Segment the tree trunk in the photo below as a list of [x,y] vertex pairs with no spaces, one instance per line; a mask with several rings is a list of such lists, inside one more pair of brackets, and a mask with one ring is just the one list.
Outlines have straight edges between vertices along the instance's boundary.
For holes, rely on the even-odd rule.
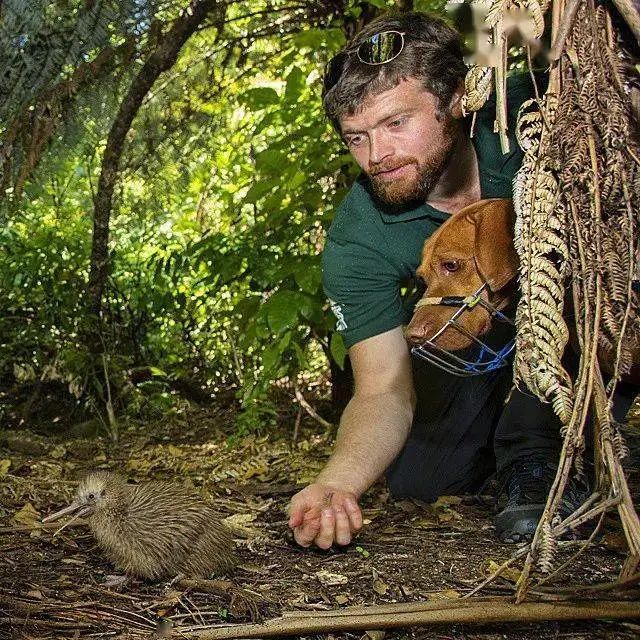
[[108,249],[110,218],[113,195],[126,136],[144,98],[162,72],[172,68],[182,47],[211,11],[218,6],[217,0],[192,0],[189,6],[176,21],[144,64],[138,75],[134,79],[119,109],[109,134],[102,162],[101,172],[94,204],[94,222],[89,279],[87,289],[89,309],[95,317],[99,319],[104,290],[109,271],[109,253]]

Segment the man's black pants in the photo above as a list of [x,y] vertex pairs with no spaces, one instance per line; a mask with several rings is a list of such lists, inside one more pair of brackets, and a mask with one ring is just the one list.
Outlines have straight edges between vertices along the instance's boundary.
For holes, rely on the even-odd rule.
[[[388,485],[394,498],[411,497],[433,503],[439,495],[457,495],[476,491],[495,470],[501,475],[516,459],[529,459],[532,455],[557,463],[562,443],[560,432],[561,424],[549,403],[543,403],[536,397],[514,389],[506,402],[513,383],[512,367],[507,367],[488,374],[464,378],[447,373],[430,364],[412,357],[414,382],[418,399],[413,426],[404,448],[386,473]],[[616,419],[622,420],[638,388],[621,383],[614,411]]]
[[394,497],[412,497],[431,502],[441,495],[453,495],[475,491],[494,470],[500,471],[516,459],[535,453],[550,458],[557,457],[561,446],[559,434],[560,424],[550,405],[541,403],[538,399],[514,389],[507,404],[505,400],[512,386],[512,368],[507,367],[491,373],[467,378],[461,378],[445,372],[432,365],[412,358],[414,369],[414,378],[418,400],[412,429],[403,450],[387,472],[387,482]]

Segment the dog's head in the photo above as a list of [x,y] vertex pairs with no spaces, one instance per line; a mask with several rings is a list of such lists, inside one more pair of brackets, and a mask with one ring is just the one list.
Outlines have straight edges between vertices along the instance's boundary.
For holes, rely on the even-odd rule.
[[[518,260],[513,244],[514,209],[511,199],[492,199],[480,201],[466,207],[453,215],[425,242],[417,274],[425,283],[426,289],[423,299],[450,296],[468,296],[486,284],[482,297],[492,304],[506,304],[504,288],[517,276]],[[448,305],[419,304],[405,333],[410,344],[420,345],[433,338],[457,310]],[[472,309],[464,312],[457,321],[472,335],[479,336],[488,332],[491,327],[491,314],[479,304]],[[471,345],[472,340],[454,328],[449,327],[434,341],[437,346],[448,351],[464,349]]]

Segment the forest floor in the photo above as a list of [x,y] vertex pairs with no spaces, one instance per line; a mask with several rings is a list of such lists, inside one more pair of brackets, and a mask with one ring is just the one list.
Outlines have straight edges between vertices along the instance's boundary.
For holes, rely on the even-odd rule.
[[[327,433],[305,414],[295,444],[292,437],[298,407],[285,409],[272,432],[231,439],[234,408],[192,407],[176,414],[122,427],[117,445],[101,437],[87,437],[65,430],[11,428],[0,434],[0,638],[112,638],[191,637],[188,632],[224,624],[269,619],[290,611],[317,612],[351,606],[429,600],[449,603],[466,595],[515,551],[516,547],[498,543],[494,536],[492,508],[467,498],[442,498],[435,504],[391,500],[383,484],[375,485],[363,499],[365,526],[355,542],[345,548],[326,551],[303,549],[294,544],[287,526],[286,507],[291,496],[314,477],[330,453],[334,433]],[[210,498],[232,528],[241,563],[234,573],[208,593],[198,586],[185,589],[176,584],[134,581],[117,589],[105,585],[108,575],[117,573],[99,551],[87,526],[73,526],[53,537],[54,529],[41,526],[38,519],[70,503],[77,481],[88,469],[116,469],[136,481],[159,479],[188,483]],[[445,625],[387,631],[385,638],[483,639],[598,638],[639,638],[639,621],[558,622]],[[604,536],[551,585],[559,594],[562,587],[615,581],[624,557],[624,538],[613,515],[606,522]],[[486,596],[511,594],[518,571],[514,568],[481,592]],[[637,451],[640,430],[635,430],[629,475],[637,496],[640,474]],[[321,634],[308,638],[382,638],[381,631]],[[619,597],[640,597],[637,586]],[[328,414],[326,406],[318,402],[318,412]]]

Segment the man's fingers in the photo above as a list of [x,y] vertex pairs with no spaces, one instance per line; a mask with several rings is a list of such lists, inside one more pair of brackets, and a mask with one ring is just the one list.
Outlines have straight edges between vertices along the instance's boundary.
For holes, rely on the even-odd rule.
[[309,520],[305,519],[304,524],[295,528],[294,531],[294,538],[298,544],[304,547],[309,547],[320,531],[321,521],[319,517],[313,520]]
[[321,513],[321,508],[317,506],[310,506],[304,502],[299,505],[290,505],[290,516],[288,526],[291,528],[295,528],[309,521],[317,520],[319,521]]
[[320,523],[320,530],[314,541],[318,547],[322,549],[328,549],[333,544],[335,531],[335,516],[333,508],[325,508],[322,512]]
[[297,527],[302,523],[304,518],[303,513],[304,513],[302,509],[298,509],[291,512],[288,523],[289,528],[293,529]]
[[[362,527],[362,514],[354,494],[339,490],[331,492],[323,485],[311,485],[293,498],[289,506],[289,526],[293,531],[296,542],[302,546],[307,547],[314,543],[321,549],[328,549],[333,544],[346,545],[351,542],[352,535]],[[331,507],[327,504],[331,499]]]
[[352,532],[357,532],[362,528],[363,522],[362,513],[355,499],[351,497],[347,497],[344,501],[344,505],[350,524]]
[[335,522],[335,540],[338,545],[346,545],[350,543],[351,539],[351,530],[349,518],[346,512],[342,506],[338,505],[334,506]]

